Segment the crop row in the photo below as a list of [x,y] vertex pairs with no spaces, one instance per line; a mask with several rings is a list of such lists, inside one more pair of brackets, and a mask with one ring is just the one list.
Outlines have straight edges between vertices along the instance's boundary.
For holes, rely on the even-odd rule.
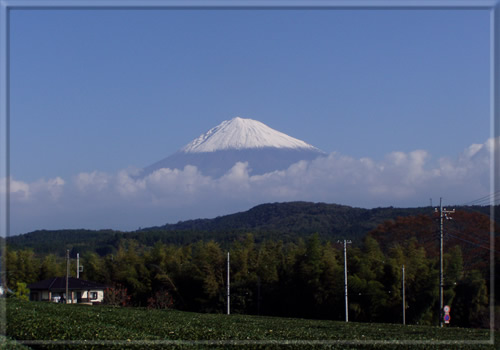
[[169,310],[152,310],[137,308],[117,308],[102,306],[68,305],[37,302],[27,302],[9,298],[6,303],[7,309],[7,335],[35,348],[83,348],[87,349],[102,348],[212,348],[226,348],[235,346],[239,349],[278,348],[282,347],[302,349],[307,348],[376,348],[385,349],[389,348],[442,349],[448,348],[461,349],[493,349],[495,345],[486,345],[490,335],[487,330],[396,325],[392,324],[349,323],[328,321],[250,316],[245,315],[201,314]]

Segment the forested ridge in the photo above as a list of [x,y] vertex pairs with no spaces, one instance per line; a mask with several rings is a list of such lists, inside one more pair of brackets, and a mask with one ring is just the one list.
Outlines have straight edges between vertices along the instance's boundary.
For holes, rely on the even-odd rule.
[[[195,225],[221,225],[222,217],[213,222],[178,223],[187,231],[169,231],[173,226],[127,233],[111,231],[59,231],[51,240],[49,230],[29,239],[8,240],[6,284],[14,290],[18,285],[65,274],[64,249],[71,249],[72,264],[71,271],[76,271],[75,258],[78,251],[84,268],[81,278],[111,285],[124,296],[123,303],[136,306],[171,307],[183,310],[220,313],[225,311],[226,289],[226,253],[230,252],[231,308],[234,313],[270,315],[342,320],[344,316],[344,260],[342,247],[337,238],[352,239],[347,249],[349,305],[349,319],[355,321],[400,323],[402,315],[402,266],[405,265],[406,319],[410,324],[437,324],[439,299],[439,216],[428,208],[408,209],[381,208],[365,210],[336,206],[335,226],[343,228],[328,236],[324,231],[293,234],[290,228],[283,229],[286,234],[265,234],[264,224],[276,226],[298,218],[296,225],[313,220],[312,212],[318,212],[317,222],[322,222],[331,206],[296,202],[283,206],[276,204],[259,206],[241,215],[256,218],[258,224],[238,230],[236,222],[246,220],[236,214],[228,219],[232,226],[218,232],[196,230]],[[477,211],[458,210],[445,225],[444,286],[445,304],[452,306],[453,326],[488,327],[489,317],[490,270],[490,217]],[[185,242],[170,238],[171,232],[185,233],[190,237]],[[370,227],[365,233],[348,237],[351,228]],[[29,246],[34,242],[47,246],[41,250]],[[500,271],[498,253],[495,257],[496,271]],[[408,215],[389,216],[390,210]],[[500,251],[498,239],[494,251]],[[300,211],[301,205],[308,210]],[[228,231],[231,235],[222,237]]]
[[[168,244],[188,244],[203,240],[213,240],[225,246],[245,233],[252,233],[257,242],[269,239],[295,242],[300,238],[304,238],[316,232],[322,240],[352,239],[358,242],[370,231],[385,222],[401,217],[420,215],[432,215],[434,209],[430,207],[412,208],[393,208],[393,207],[366,209],[334,204],[302,202],[262,204],[247,211],[218,217],[211,219],[196,219],[155,227],[144,228],[129,232],[118,231],[109,229],[96,230],[80,229],[40,230],[16,236],[12,236],[7,239],[9,246],[15,249],[32,248],[36,253],[47,254],[52,253],[63,256],[68,247],[74,254],[92,250],[102,256],[116,251],[121,239],[133,239],[144,245],[152,245],[159,241]],[[455,207],[459,210],[490,215],[490,206],[473,206],[471,207]],[[500,215],[496,215],[496,220],[500,220]],[[497,211],[500,206],[496,206]]]

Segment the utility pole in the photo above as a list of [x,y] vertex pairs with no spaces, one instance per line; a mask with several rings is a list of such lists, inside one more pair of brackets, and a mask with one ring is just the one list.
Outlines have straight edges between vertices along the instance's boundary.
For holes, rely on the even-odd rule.
[[[440,304],[439,317],[439,321],[440,327],[443,327],[443,309],[444,305],[443,298],[443,288],[444,284],[443,267],[443,240],[444,230],[443,219],[452,219],[447,215],[450,214],[455,213],[455,209],[451,210],[447,210],[442,207],[442,198],[440,198],[440,205],[439,209],[440,217],[440,271],[439,294]],[[439,211],[436,207],[435,212]]]
[[230,254],[228,251],[227,256],[227,315],[230,315]]
[[69,293],[68,294],[69,284],[69,250],[67,250],[66,255],[66,261],[67,265],[66,274],[66,283],[65,290],[66,296],[65,301],[66,305],[68,303]]
[[80,270],[79,265],[79,253],[77,253],[77,276],[76,274],[77,278],[78,280],[79,278],[79,274]]
[[405,308],[406,310],[405,303],[405,268],[403,264],[402,267],[402,305],[403,325],[405,325]]
[[347,244],[349,244],[353,242],[349,240],[343,240],[344,263],[344,274],[345,304],[345,321],[348,322],[348,293],[347,274]]

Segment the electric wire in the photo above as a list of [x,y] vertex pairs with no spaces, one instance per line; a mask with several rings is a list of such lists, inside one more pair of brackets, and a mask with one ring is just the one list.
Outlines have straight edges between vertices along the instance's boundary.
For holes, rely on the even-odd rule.
[[[482,243],[486,244],[490,244],[490,239],[487,239],[476,236],[477,235],[468,234],[464,232],[454,229],[447,228],[445,231],[445,234],[452,235],[452,233],[458,234],[461,235],[469,237],[467,238],[472,238],[482,242]],[[488,234],[489,236],[489,233]]]
[[489,205],[494,204],[492,205],[500,204],[500,190],[498,190],[494,192],[487,195],[471,201],[461,204],[461,206],[485,205]]
[[498,253],[500,253],[499,251],[492,249],[488,248],[490,247],[485,247],[479,244],[465,239],[458,236],[456,236],[452,234],[448,233],[448,237],[449,236],[455,237],[454,238],[470,244],[478,247],[481,248]]

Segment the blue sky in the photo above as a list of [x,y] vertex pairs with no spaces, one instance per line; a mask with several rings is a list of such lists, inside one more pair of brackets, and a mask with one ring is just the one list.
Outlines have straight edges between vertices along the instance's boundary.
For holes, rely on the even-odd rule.
[[[70,228],[75,227],[133,229],[191,218],[215,216],[248,209],[259,202],[307,199],[365,207],[393,205],[422,206],[441,195],[460,204],[488,194],[488,168],[479,173],[476,166],[462,161],[472,144],[481,145],[484,153],[491,135],[489,107],[490,67],[490,27],[488,10],[285,10],[205,10],[197,9],[155,10],[20,10],[11,11],[10,32],[10,160],[13,189],[11,226],[14,234],[40,228]],[[130,199],[134,206],[115,208],[124,199],[111,193],[124,169],[145,167],[169,155],[220,122],[237,116],[255,119],[332,154],[330,161],[348,170],[347,159],[355,175],[373,169],[386,169],[370,180],[371,195],[339,193],[353,174],[331,180],[337,184],[330,197],[310,195],[317,190],[308,188],[306,195],[297,187],[286,196],[256,197],[249,201],[221,196],[219,203],[212,199],[210,211],[198,206],[204,197],[192,197],[188,204],[172,197],[184,195],[167,191],[170,204],[152,204],[151,193]],[[414,182],[394,198],[381,179],[400,176],[387,170],[404,156],[419,163],[425,157],[425,172],[417,188]],[[273,178],[273,188],[296,182],[289,173],[285,184]],[[217,186],[210,182],[201,191],[206,195],[209,188],[230,188],[219,182]],[[83,191],[78,180],[83,178],[94,187]],[[462,191],[465,180],[482,184]],[[70,201],[79,187],[86,197]],[[419,176],[410,163],[406,175]],[[124,212],[137,214],[134,219],[123,220]],[[101,201],[100,209],[92,209],[95,201]],[[366,162],[376,165],[366,168]]]

